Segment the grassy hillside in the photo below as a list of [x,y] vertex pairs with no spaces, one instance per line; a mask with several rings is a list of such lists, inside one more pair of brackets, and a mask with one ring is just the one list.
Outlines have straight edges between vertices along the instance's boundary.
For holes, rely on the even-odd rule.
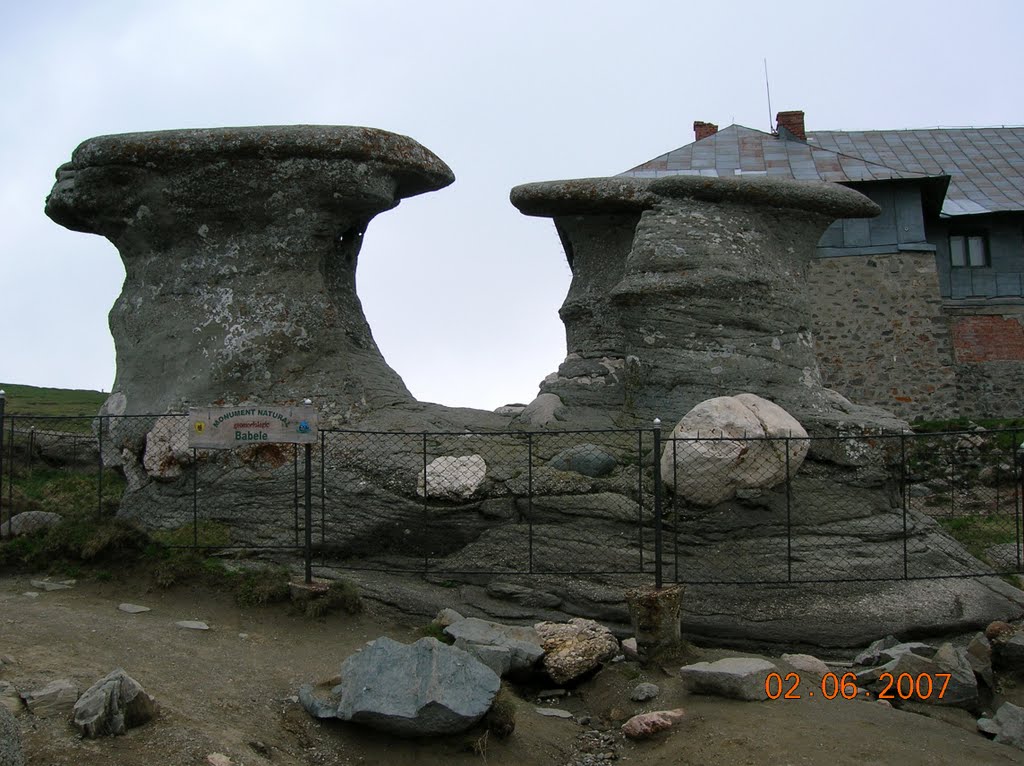
[[15,384],[0,383],[0,388],[6,392],[5,415],[64,416],[95,416],[108,395],[99,391],[35,387]]

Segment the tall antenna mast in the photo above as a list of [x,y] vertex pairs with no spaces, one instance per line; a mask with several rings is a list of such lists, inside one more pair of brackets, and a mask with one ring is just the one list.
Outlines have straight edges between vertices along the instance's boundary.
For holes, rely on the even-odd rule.
[[764,60],[764,67],[766,87],[769,115],[769,132],[773,132],[774,123],[773,123],[771,102],[769,81],[766,57]]

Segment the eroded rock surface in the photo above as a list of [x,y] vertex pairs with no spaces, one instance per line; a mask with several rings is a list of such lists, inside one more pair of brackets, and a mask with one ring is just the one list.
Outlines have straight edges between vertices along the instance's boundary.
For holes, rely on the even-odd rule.
[[46,215],[69,229],[103,235],[117,247],[127,270],[124,287],[109,316],[119,362],[112,397],[123,397],[127,413],[158,414],[188,403],[203,405],[225,400],[299,401],[312,396],[335,415],[412,400],[407,388],[380,355],[362,311],[355,287],[356,262],[369,220],[405,198],[447,186],[455,179],[445,163],[412,139],[372,128],[339,126],[278,126],[167,131],[103,136],[84,141],[60,170],[46,205]]

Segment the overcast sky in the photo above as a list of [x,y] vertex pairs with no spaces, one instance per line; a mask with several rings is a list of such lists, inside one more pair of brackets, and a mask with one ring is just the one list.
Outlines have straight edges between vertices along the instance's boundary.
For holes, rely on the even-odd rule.
[[310,123],[371,126],[409,135],[439,155],[456,173],[454,186],[409,200],[371,222],[360,258],[357,288],[381,352],[419,399],[491,409],[507,402],[528,402],[565,355],[564,331],[557,314],[571,276],[551,221],[524,217],[507,202],[510,188],[524,182],[615,174],[693,140],[693,120],[770,129],[763,60],[767,57],[772,111],[803,109],[809,131],[1024,124],[1024,4],[1017,0],[958,2],[645,2],[482,0],[288,2],[0,0],[0,328],[0,382],[110,390],[116,368],[107,317],[125,274],[114,246],[100,237],[64,230],[42,214],[55,170],[82,140],[96,135],[173,128]]

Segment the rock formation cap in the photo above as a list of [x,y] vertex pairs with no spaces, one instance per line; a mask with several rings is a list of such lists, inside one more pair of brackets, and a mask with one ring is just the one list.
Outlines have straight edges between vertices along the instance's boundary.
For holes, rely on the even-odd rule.
[[691,199],[716,203],[748,204],[809,211],[841,218],[875,217],[881,209],[868,198],[856,191],[835,183],[747,176],[731,178],[685,175],[676,175],[651,179],[628,177],[608,177],[562,180],[524,184],[513,188],[510,195],[511,203],[526,215],[548,217],[579,214],[607,214],[637,212],[655,207],[661,199]]
[[175,165],[207,161],[252,158],[269,159],[310,158],[378,162],[388,165],[399,182],[398,193],[403,198],[443,188],[451,184],[455,178],[451,168],[432,152],[409,137],[375,128],[356,126],[292,125],[187,129],[107,135],[86,139],[73,153],[69,169],[66,164],[61,170],[110,165],[150,166],[154,164]]

